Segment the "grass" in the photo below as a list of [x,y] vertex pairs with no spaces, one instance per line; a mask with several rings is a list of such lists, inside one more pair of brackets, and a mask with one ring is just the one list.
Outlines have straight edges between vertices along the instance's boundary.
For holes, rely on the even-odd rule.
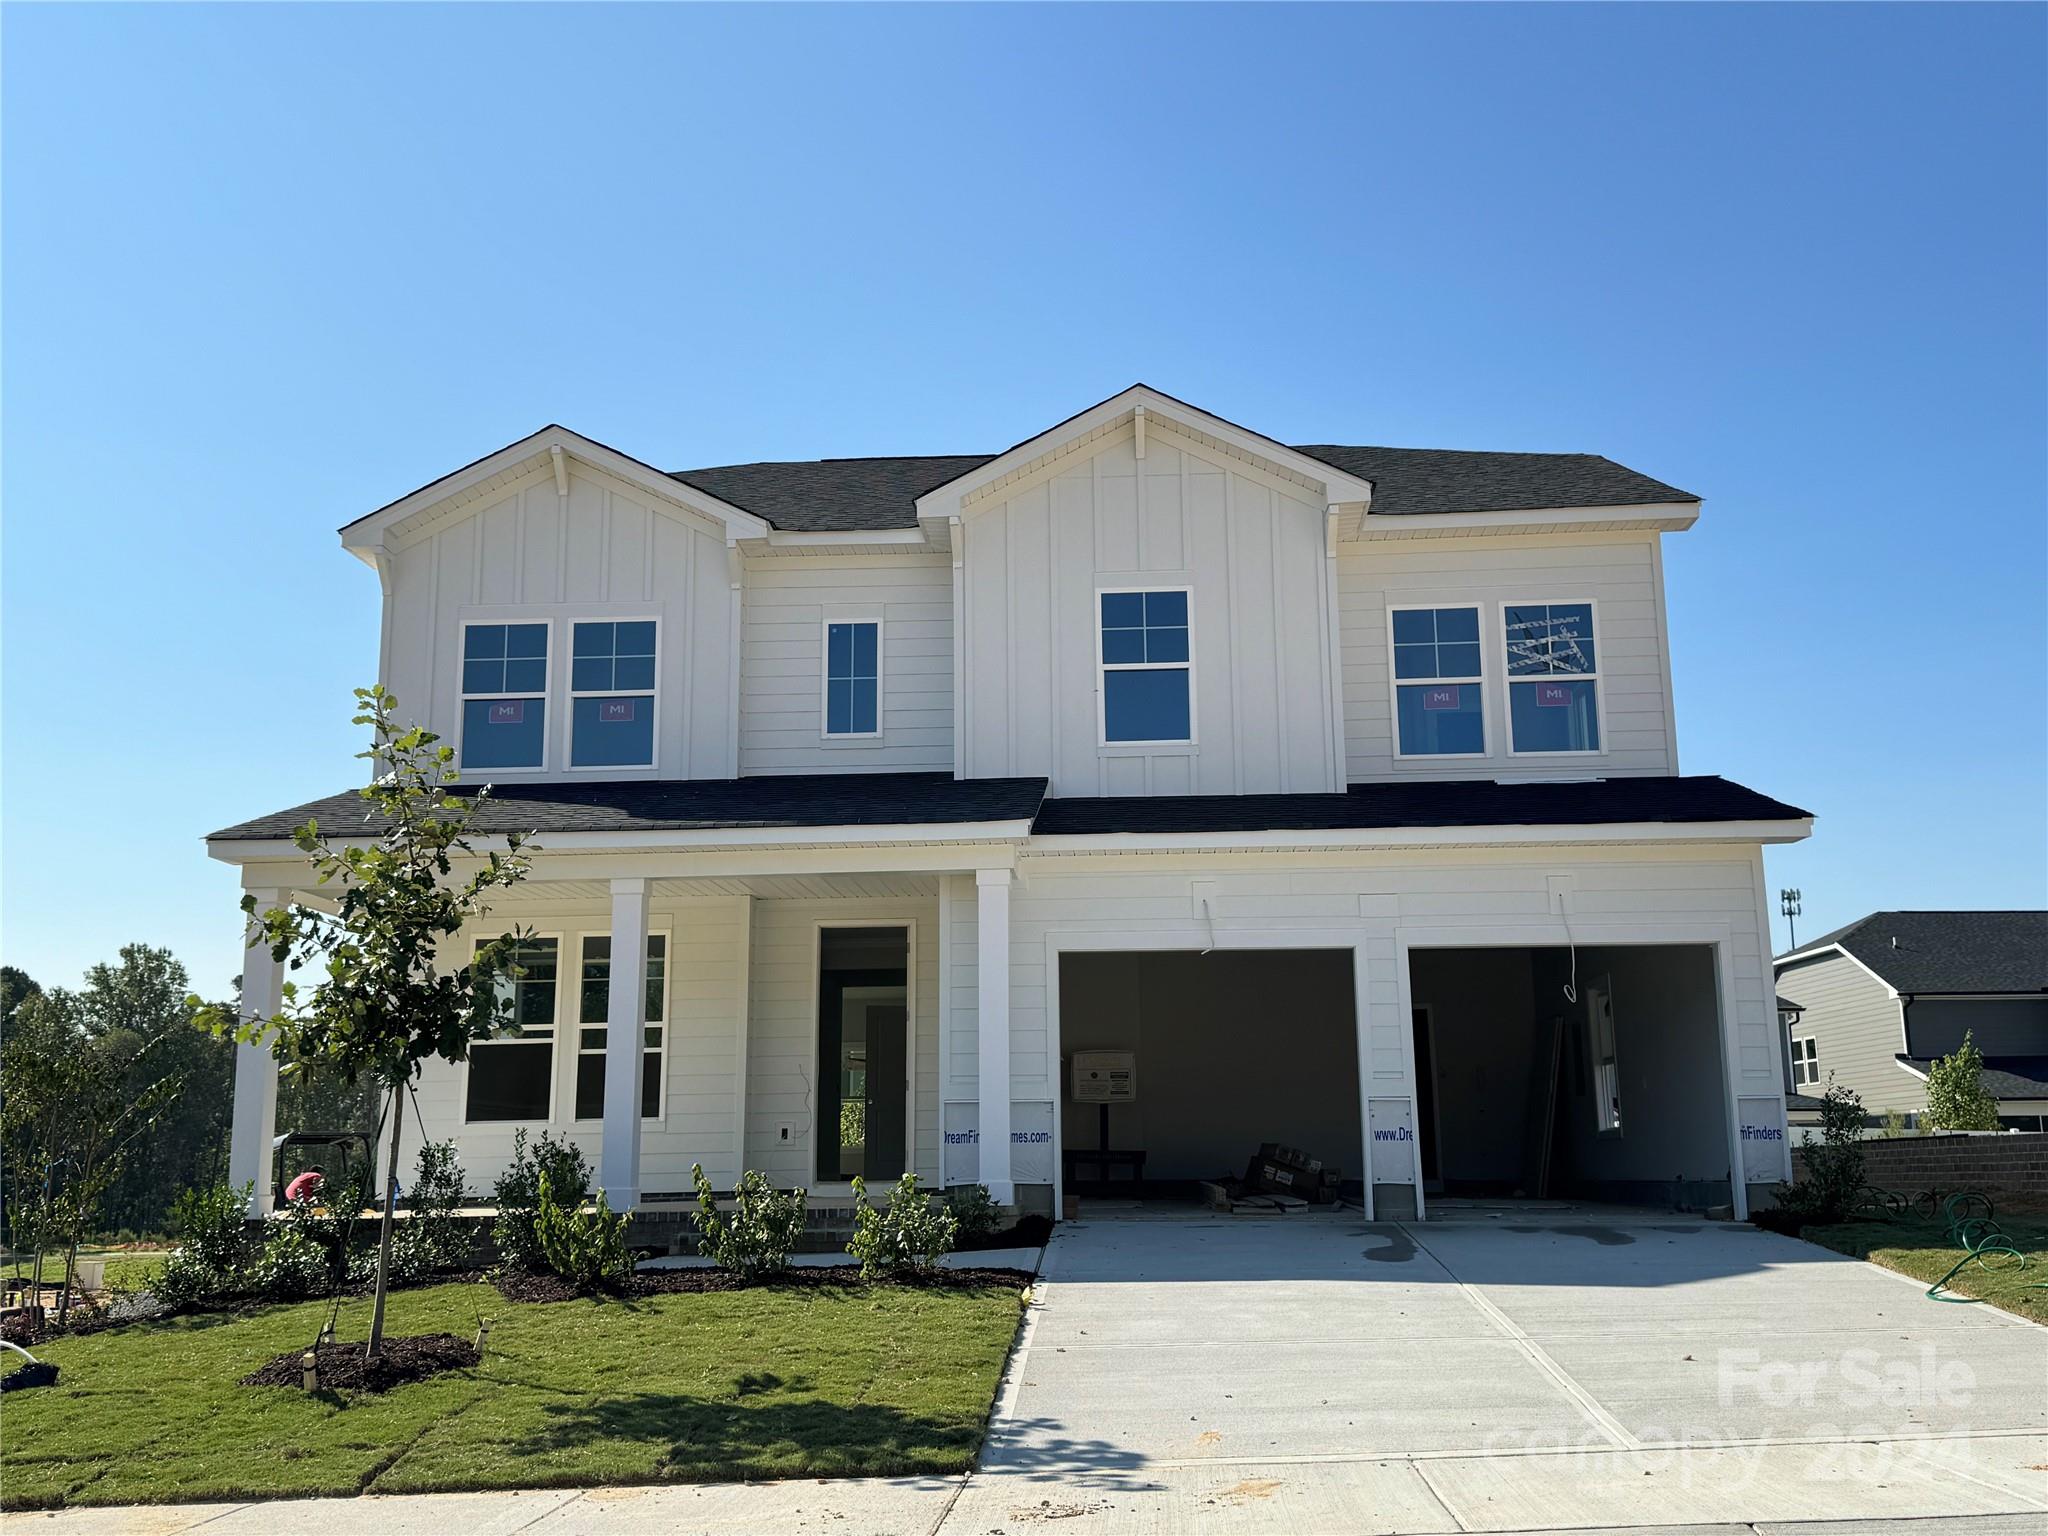
[[[1930,1284],[1944,1276],[1966,1253],[1950,1241],[1945,1221],[1915,1217],[1889,1221],[1869,1221],[1804,1227],[1802,1234],[1807,1240],[1840,1253],[1873,1262]],[[2002,1217],[1999,1224],[2026,1259],[2022,1266],[2008,1256],[1992,1256],[1987,1265],[1970,1263],[1948,1280],[1946,1291],[1980,1300],[2038,1322],[2048,1323],[2048,1288],[2033,1288],[2048,1284],[2048,1218]]]
[[[512,1304],[487,1285],[462,1283],[396,1293],[389,1298],[388,1332],[475,1334],[480,1313],[494,1322],[481,1366],[355,1398],[238,1385],[239,1378],[278,1354],[307,1346],[327,1314],[325,1303],[267,1307],[239,1316],[195,1316],[54,1341],[36,1351],[63,1372],[55,1387],[8,1395],[0,1454],[0,1508],[836,1475],[900,1475],[961,1470],[971,1464],[1020,1314],[1020,1293],[1001,1286],[962,1290],[854,1286],[668,1295],[631,1300]],[[340,1337],[365,1337],[369,1303],[351,1298],[341,1308]]]
[[[105,1285],[113,1291],[133,1291],[146,1289],[150,1277],[159,1269],[172,1250],[170,1246],[133,1245],[126,1247],[81,1247],[77,1258],[82,1261],[96,1259],[105,1260]],[[44,1254],[44,1284],[52,1289],[61,1284],[64,1271],[64,1253],[60,1250],[50,1250]],[[24,1280],[32,1273],[33,1258],[17,1254],[6,1261],[4,1272],[8,1277]]]

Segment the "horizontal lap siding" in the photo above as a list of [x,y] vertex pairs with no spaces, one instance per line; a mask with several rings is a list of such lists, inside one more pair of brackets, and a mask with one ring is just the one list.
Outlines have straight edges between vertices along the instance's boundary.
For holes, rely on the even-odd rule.
[[[818,1103],[815,1034],[817,932],[820,922],[894,923],[908,919],[915,924],[915,1025],[914,1054],[916,1171],[930,1182],[938,1177],[939,1073],[939,928],[937,899],[891,901],[757,901],[754,908],[748,1074],[747,1163],[783,1184],[815,1184],[815,1119]],[[786,1144],[779,1139],[777,1126],[792,1123],[799,1133]]]
[[1806,1010],[1791,1031],[1794,1038],[1815,1037],[1822,1084],[1798,1090],[1817,1097],[1831,1080],[1858,1093],[1869,1113],[1894,1109],[1916,1113],[1925,1109],[1925,1084],[1897,1065],[1896,1056],[1904,1049],[1899,1004],[1882,983],[1846,956],[1837,955],[1786,967],[1775,979],[1775,992]]
[[[641,1184],[644,1191],[688,1190],[692,1163],[701,1162],[714,1182],[725,1188],[734,1173],[743,914],[742,897],[677,901],[653,899],[649,928],[669,934],[668,1030],[666,1040],[664,1118],[642,1124]],[[521,905],[516,921],[540,934],[562,936],[562,982],[557,994],[554,1119],[524,1126],[530,1139],[544,1131],[577,1144],[597,1171],[602,1126],[572,1120],[580,935],[608,932],[607,909],[592,905],[558,908]],[[430,1138],[457,1141],[470,1190],[485,1195],[512,1155],[516,1126],[499,1124],[467,1125],[462,1121],[465,1069],[436,1060],[426,1063],[419,1085],[419,1106]],[[417,1148],[401,1157],[409,1169]]]
[[[1353,782],[1409,777],[1541,776],[1565,771],[1662,774],[1675,771],[1655,533],[1615,537],[1577,536],[1382,541],[1346,546],[1337,561],[1348,777]],[[1502,602],[1594,599],[1606,753],[1597,757],[1509,756],[1500,618]],[[1395,757],[1387,610],[1403,605],[1480,606],[1490,755],[1441,763]]]
[[[749,565],[744,609],[741,747],[742,774],[946,770],[953,768],[953,646],[951,568],[945,557],[848,556],[761,560]],[[822,737],[823,626],[826,622],[878,616],[883,620],[882,737],[835,743]]]

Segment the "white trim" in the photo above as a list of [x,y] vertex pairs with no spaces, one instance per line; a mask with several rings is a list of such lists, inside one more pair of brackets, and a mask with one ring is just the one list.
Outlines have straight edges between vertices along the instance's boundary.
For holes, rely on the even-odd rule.
[[[1818,1036],[1813,1034],[1790,1037],[1794,1090],[1821,1084],[1818,1057]],[[1801,1073],[1802,1068],[1811,1068],[1810,1073],[1802,1078]],[[1803,1045],[1809,1049],[1803,1058],[1799,1049]]]
[[[642,1028],[659,1023],[662,1043],[657,1052],[661,1059],[656,1114],[639,1116],[643,1125],[651,1123],[665,1127],[667,1118],[667,1086],[671,1029],[671,994],[674,971],[674,943],[670,928],[648,925],[647,939],[662,939],[663,978],[661,996],[662,1018],[658,1020],[643,1019]],[[582,1127],[603,1125],[602,1102],[598,1116],[586,1118],[576,1115],[577,1080],[581,1056],[592,1055],[604,1060],[607,1054],[606,1046],[587,1049],[581,1043],[582,1028],[608,1028],[608,1019],[589,1024],[581,1019],[584,951],[590,939],[604,939],[609,943],[612,936],[608,930],[578,931],[574,994],[576,1019],[572,1027],[577,1030],[569,1076],[570,1125]],[[609,959],[607,963],[607,986],[610,980]],[[643,1033],[642,1054],[646,1051]]]
[[[558,660],[554,617],[480,618],[458,616],[456,657],[457,685],[455,760],[456,771],[474,776],[502,773],[545,774],[550,771],[554,730],[545,717],[554,694],[554,669]],[[537,694],[533,691],[470,693],[466,687],[466,635],[470,627],[526,627],[538,625],[547,629],[546,652],[543,658],[543,684]],[[470,767],[464,763],[467,705],[470,700],[532,701],[537,698],[543,705],[541,761],[536,765]]]
[[[1501,703],[1506,743],[1506,754],[1509,758],[1584,761],[1606,758],[1612,754],[1608,729],[1606,676],[1603,664],[1605,657],[1598,610],[1599,600],[1591,597],[1525,598],[1499,600],[1496,604],[1502,671]],[[1592,671],[1581,673],[1515,676],[1509,663],[1505,610],[1510,606],[1588,606],[1594,665]],[[1519,749],[1516,744],[1513,723],[1513,699],[1516,686],[1537,684],[1557,678],[1590,683],[1594,686],[1595,723],[1599,744],[1596,748],[1552,751]]]
[[1322,829],[1211,833],[1110,833],[1033,835],[1024,845],[1025,854],[1126,853],[1146,851],[1227,851],[1260,852],[1280,850],[1526,846],[1530,845],[1706,843],[1753,844],[1797,841],[1811,834],[1811,818],[1778,821],[1670,822],[1351,829]]
[[[1368,967],[1369,936],[1359,929],[1236,928],[1225,919],[1216,919],[1211,932],[1192,922],[1171,929],[1053,929],[1042,933],[1045,959],[1045,1013],[1053,1067],[1050,1085],[1054,1108],[1054,1218],[1063,1219],[1063,1085],[1060,1065],[1064,1052],[1060,1007],[1060,959],[1066,952],[1198,952],[1207,947],[1222,951],[1309,949],[1346,951],[1352,955],[1352,999],[1359,1099],[1362,1179],[1366,1222],[1375,1219],[1371,1153],[1370,1100],[1375,1095],[1370,1065]],[[1409,1038],[1408,1093],[1413,1104],[1412,1030],[1407,1023],[1409,1005],[1404,981],[1401,999],[1404,1038]],[[1424,1219],[1420,1150],[1414,1160],[1417,1219]]]
[[[917,936],[918,917],[891,915],[886,908],[881,914],[854,917],[813,919],[811,957],[808,980],[809,1024],[806,1070],[815,1077],[820,1075],[819,1043],[822,996],[822,935],[827,928],[903,928],[906,934],[905,987],[905,1089],[904,1170],[916,1172],[916,1130]],[[812,1097],[811,1158],[807,1183],[812,1183],[813,1196],[841,1191],[850,1196],[850,1178],[832,1182],[818,1174],[818,1159],[823,1147],[822,1094],[814,1090]]]
[[734,1149],[733,1178],[735,1185],[747,1167],[748,1071],[750,1050],[754,915],[754,897],[750,894],[739,896],[739,932],[736,947],[737,994],[735,1003],[734,1124]]
[[[1393,753],[1394,761],[1449,762],[1488,758],[1494,754],[1492,749],[1487,658],[1488,645],[1485,630],[1486,604],[1476,599],[1469,602],[1437,603],[1392,603],[1386,604],[1387,650]],[[1401,679],[1398,674],[1393,618],[1399,612],[1438,612],[1453,609],[1468,609],[1474,614],[1481,665],[1476,678]],[[1401,687],[1424,687],[1443,684],[1480,687],[1479,714],[1482,726],[1482,749],[1475,753],[1436,753],[1404,751],[1401,740],[1399,694]]]
[[[901,867],[922,870],[963,868],[962,862],[938,863],[928,856],[943,848],[980,844],[1017,844],[1029,837],[1031,819],[1005,821],[819,826],[815,827],[747,827],[601,832],[555,831],[542,834],[549,852],[691,851],[742,852],[861,849],[921,856],[915,864]],[[216,839],[207,841],[209,856],[234,866],[277,859],[303,861],[304,854],[289,837],[262,840]],[[480,834],[468,839],[478,856],[507,847],[504,836]],[[335,847],[375,845],[372,837],[334,839]],[[985,864],[998,849],[982,849],[967,864]],[[886,872],[890,865],[862,865],[867,872]],[[780,872],[823,872],[806,865]]]
[[1740,1120],[1740,1049],[1735,1001],[1737,993],[1731,928],[1724,922],[1639,922],[1574,916],[1569,936],[1558,921],[1443,928],[1397,928],[1395,936],[1398,987],[1404,1020],[1412,1003],[1409,981],[1411,952],[1416,949],[1500,948],[1557,948],[1569,937],[1579,948],[1670,945],[1710,947],[1715,953],[1716,1002],[1726,1142],[1734,1220],[1749,1219]]
[[1681,533],[1697,522],[1701,510],[1697,501],[1627,505],[1404,514],[1366,512],[1358,521],[1349,541],[1449,534],[1480,534],[1503,531],[1559,532],[1575,531],[1646,530]]
[[[1139,749],[1159,747],[1192,747],[1198,743],[1195,624],[1195,608],[1192,585],[1163,583],[1131,586],[1096,586],[1093,607],[1098,749]],[[1108,595],[1148,594],[1180,592],[1186,600],[1188,655],[1184,662],[1107,663],[1103,654],[1103,598]],[[1107,735],[1106,710],[1107,676],[1108,672],[1181,671],[1187,676],[1189,734],[1184,738],[1121,739],[1111,740]],[[1140,635],[1148,631],[1141,625]]]
[[[565,658],[566,707],[562,722],[565,771],[574,773],[658,771],[661,747],[662,615],[637,613],[612,617],[570,615],[564,618],[570,642]],[[638,623],[647,622],[655,624],[653,685],[646,689],[621,689],[581,690],[575,687],[574,635],[578,625]],[[574,711],[578,698],[648,698],[653,710],[650,741],[652,756],[646,763],[602,764],[577,764],[574,752]]]
[[[884,737],[885,645],[885,619],[879,611],[850,616],[826,617],[820,620],[820,739],[827,742],[876,741]],[[875,730],[834,732],[829,729],[830,654],[830,631],[836,625],[872,625],[875,630]]]
[[[556,968],[553,1028],[550,1042],[549,1099],[546,1116],[541,1119],[506,1119],[472,1120],[469,1116],[469,1074],[471,1061],[476,1050],[536,1043],[522,1036],[510,1035],[471,1041],[462,1061],[456,1109],[456,1125],[465,1129],[472,1126],[549,1129],[558,1123],[560,1088],[563,1075],[562,1038],[564,1009],[562,991],[566,970],[567,930],[556,929],[531,932],[519,940],[520,945],[552,939],[556,945]],[[498,935],[486,936],[469,929],[470,947],[467,963],[473,963],[477,949],[493,941]]]

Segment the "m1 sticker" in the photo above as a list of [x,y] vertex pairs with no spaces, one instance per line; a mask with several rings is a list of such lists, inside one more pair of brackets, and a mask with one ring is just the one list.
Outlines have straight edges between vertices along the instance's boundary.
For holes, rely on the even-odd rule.
[[1573,691],[1568,685],[1556,683],[1537,683],[1536,688],[1536,704],[1541,707],[1570,707],[1573,702]]
[[491,703],[488,713],[488,723],[492,725],[523,725],[525,718],[525,700],[516,700]]
[[1461,708],[1461,693],[1459,685],[1440,685],[1424,690],[1422,705],[1425,711],[1455,711]]
[[600,701],[598,716],[600,723],[632,723],[635,718],[635,708],[637,701],[632,699],[608,699]]

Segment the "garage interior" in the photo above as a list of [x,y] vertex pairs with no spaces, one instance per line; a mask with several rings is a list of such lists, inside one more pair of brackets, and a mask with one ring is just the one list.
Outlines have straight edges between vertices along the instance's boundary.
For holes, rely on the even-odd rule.
[[1698,1210],[1730,1200],[1730,1158],[1714,957],[1710,946],[1645,946],[1460,948],[1411,951],[1410,978],[1418,1100],[1418,1139],[1425,1193],[1443,1197],[1566,1199]]
[[[1201,1182],[1240,1177],[1264,1142],[1296,1147],[1340,1171],[1339,1195],[1360,1199],[1362,1140],[1353,962],[1350,950],[1070,952],[1060,963],[1062,1151],[1067,1163],[1066,1192],[1081,1198],[1142,1198],[1148,1202],[1195,1201]],[[1130,1100],[1105,1104],[1076,1100],[1072,1063],[1076,1053],[1130,1052],[1136,1090]],[[1119,1156],[1105,1162],[1093,1156],[1105,1147]]]

